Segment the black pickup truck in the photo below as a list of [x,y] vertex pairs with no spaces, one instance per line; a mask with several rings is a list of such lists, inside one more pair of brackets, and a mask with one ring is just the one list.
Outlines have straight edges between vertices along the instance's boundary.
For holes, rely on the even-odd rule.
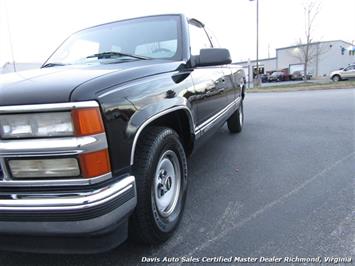
[[219,47],[200,21],[188,18],[180,13],[136,18],[96,26],[74,33],[53,53],[40,69],[0,76],[0,249],[48,252],[99,252],[113,248],[127,239],[128,235],[138,241],[151,244],[164,242],[173,234],[182,216],[188,187],[187,158],[193,150],[226,122],[231,133],[241,132],[243,123],[243,101],[245,94],[245,77],[242,69],[231,64],[230,51]]

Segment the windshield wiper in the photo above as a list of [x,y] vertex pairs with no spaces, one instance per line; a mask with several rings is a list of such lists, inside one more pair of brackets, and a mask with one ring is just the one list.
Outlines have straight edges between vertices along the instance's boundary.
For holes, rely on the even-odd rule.
[[86,57],[87,58],[93,58],[97,57],[99,59],[106,58],[117,57],[115,56],[122,57],[126,56],[129,57],[143,60],[147,60],[151,58],[148,57],[131,54],[109,51],[111,52],[104,52],[91,55]]
[[58,66],[64,66],[67,64],[59,63],[48,63],[44,64],[41,68],[55,67]]

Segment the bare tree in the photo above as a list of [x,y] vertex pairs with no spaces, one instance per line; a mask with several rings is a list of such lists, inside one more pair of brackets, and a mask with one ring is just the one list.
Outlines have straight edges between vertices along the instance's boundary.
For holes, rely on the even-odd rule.
[[319,56],[322,52],[320,48],[319,44],[313,43],[314,27],[316,19],[320,11],[320,4],[316,1],[310,1],[304,4],[304,23],[305,21],[304,30],[304,39],[300,38],[297,44],[299,46],[298,51],[294,56],[295,56],[299,59],[300,63],[304,64],[304,79],[306,82],[307,78],[308,66],[312,61],[317,60]]

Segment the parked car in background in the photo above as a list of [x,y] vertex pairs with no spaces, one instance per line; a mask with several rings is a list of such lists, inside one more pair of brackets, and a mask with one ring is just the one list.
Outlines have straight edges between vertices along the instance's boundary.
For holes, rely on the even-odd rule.
[[352,64],[348,66],[348,67],[334,71],[330,73],[330,78],[335,82],[336,82],[343,80],[352,79],[354,78],[355,80],[355,64]]
[[267,74],[264,74],[260,75],[260,76],[262,84],[263,83],[269,82],[268,81],[269,75]]
[[[312,79],[313,76],[312,73],[308,72],[306,78],[308,80]],[[302,71],[303,77],[304,79],[304,75]]]
[[[303,80],[304,78],[304,71],[294,71],[290,76],[290,80]],[[312,74],[308,72],[307,75],[306,79],[309,80],[312,78]]]
[[284,81],[288,79],[287,75],[284,72],[280,71],[276,71],[272,73],[268,78],[268,82],[277,82]]
[[303,75],[302,75],[301,71],[296,71],[292,73],[290,77],[291,80],[301,80],[303,79]]

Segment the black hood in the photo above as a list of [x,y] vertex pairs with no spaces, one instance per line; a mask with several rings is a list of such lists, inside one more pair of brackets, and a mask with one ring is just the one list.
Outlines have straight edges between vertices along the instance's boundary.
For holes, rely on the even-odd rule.
[[133,80],[162,73],[170,72],[176,70],[182,62],[175,62],[163,60],[140,60],[114,64],[81,65],[46,68],[15,73],[0,75],[0,106],[47,103],[55,103],[72,101],[71,96],[75,90],[76,98],[91,100],[97,91]]

